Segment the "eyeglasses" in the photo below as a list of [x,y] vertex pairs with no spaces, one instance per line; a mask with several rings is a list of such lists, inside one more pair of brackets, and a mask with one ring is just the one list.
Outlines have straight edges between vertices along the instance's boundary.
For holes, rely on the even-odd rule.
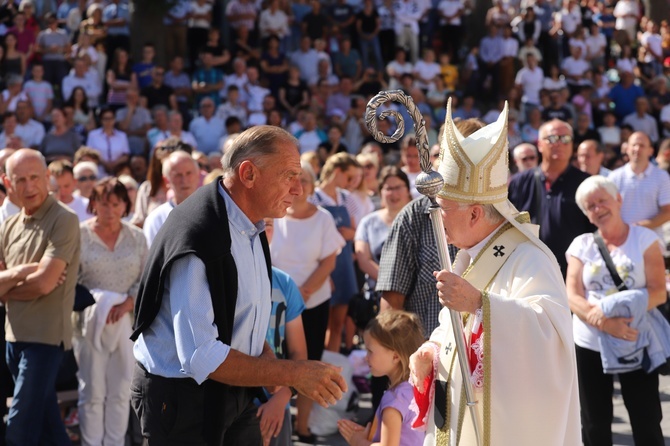
[[81,182],[88,181],[96,181],[98,176],[92,175],[88,176],[82,176],[77,178],[77,181]]
[[554,144],[560,141],[561,143],[566,144],[570,143],[573,141],[573,137],[570,135],[550,135],[542,139],[553,145]]
[[400,185],[398,186],[393,187],[383,186],[381,190],[386,192],[390,192],[399,191],[407,188],[406,187],[405,185]]
[[521,161],[524,162],[529,161],[533,161],[537,159],[537,157],[535,156],[529,156],[521,158]]

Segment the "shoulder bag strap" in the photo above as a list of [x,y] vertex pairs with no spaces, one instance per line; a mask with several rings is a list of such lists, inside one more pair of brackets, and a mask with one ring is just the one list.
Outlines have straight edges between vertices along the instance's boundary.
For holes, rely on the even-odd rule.
[[610,254],[600,234],[597,231],[593,233],[595,241],[598,247],[600,253],[613,280],[616,287],[619,291],[623,291],[628,289],[619,275],[613,262]]
[[545,192],[543,185],[542,186],[541,171],[539,167],[534,170],[535,190],[535,213],[534,224],[541,224],[542,206],[542,196]]

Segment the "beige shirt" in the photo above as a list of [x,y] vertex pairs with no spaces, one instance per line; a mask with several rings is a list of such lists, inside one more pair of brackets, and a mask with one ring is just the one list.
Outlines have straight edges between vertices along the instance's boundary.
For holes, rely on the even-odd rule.
[[23,210],[18,214],[11,217],[0,226],[0,260],[5,261],[7,268],[32,262],[38,262],[44,257],[62,259],[67,265],[67,276],[65,282],[48,294],[29,301],[9,300],[7,304],[7,315],[5,325],[7,342],[30,342],[57,345],[63,344],[65,349],[71,348],[72,329],[70,318],[73,306],[80,252],[80,238],[79,223],[76,214],[55,200],[52,196],[48,196],[40,208],[31,216],[26,215]]

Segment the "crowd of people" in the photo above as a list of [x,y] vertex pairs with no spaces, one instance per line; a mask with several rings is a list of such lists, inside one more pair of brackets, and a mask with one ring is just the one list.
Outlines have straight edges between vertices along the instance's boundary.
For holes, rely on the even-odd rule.
[[[664,255],[670,234],[670,23],[650,20],[639,0],[494,0],[482,24],[475,21],[470,0],[267,1],[229,0],[222,11],[226,26],[219,26],[214,13],[224,6],[212,0],[178,0],[164,16],[165,55],[150,41],[142,42],[139,60],[131,59],[130,9],[127,0],[9,0],[0,4],[0,114],[0,164],[5,179],[0,187],[0,258],[7,269],[0,278],[8,320],[7,361],[2,390],[14,398],[7,420],[7,444],[36,444],[43,435],[68,445],[54,393],[37,391],[55,387],[64,350],[73,349],[78,367],[79,404],[65,422],[80,425],[81,444],[120,444],[129,427],[134,360],[154,362],[149,350],[163,347],[160,338],[131,342],[134,307],[151,247],[173,210],[221,175],[230,178],[230,150],[245,130],[265,125],[284,128],[296,138],[300,153],[300,192],[284,216],[247,229],[275,228],[268,247],[273,266],[273,303],[267,340],[279,358],[319,360],[325,350],[348,353],[364,338],[371,358],[380,351],[403,356],[409,347],[392,344],[385,333],[397,323],[411,331],[419,327],[426,339],[439,327],[434,271],[440,270],[429,221],[423,219],[430,204],[414,187],[420,170],[419,152],[408,112],[398,104],[383,104],[376,113],[395,109],[405,120],[405,133],[397,143],[379,143],[369,134],[364,117],[367,101],[381,90],[399,89],[412,98],[424,117],[432,161],[438,169],[445,121],[453,121],[464,138],[505,115],[509,157],[509,201],[540,226],[539,238],[551,250],[567,283],[577,354],[584,443],[601,445],[611,433],[611,373],[619,373],[637,444],[662,444],[657,376],[637,367],[593,372],[604,354],[599,339],[605,333],[619,339],[638,340],[639,326],[594,304],[613,290],[591,233],[598,228],[632,298],[643,294],[649,313],[665,301]],[[285,413],[289,390],[270,397],[260,411],[262,435],[290,441],[291,429],[301,442],[315,442],[308,425],[313,400],[299,394],[295,427]],[[359,293],[380,301],[382,309],[407,310],[418,318],[394,312],[360,337],[349,315],[349,302]],[[408,363],[396,370],[371,361],[374,407],[385,406],[385,389],[407,379]],[[196,358],[184,372],[200,384],[207,378],[207,358]],[[76,286],[89,292],[96,304],[70,314]],[[349,442],[362,441],[362,428],[343,422],[339,429]],[[399,123],[392,117],[378,122],[380,131],[391,136]],[[487,28],[484,37],[472,45],[474,28]],[[44,413],[43,429],[35,421],[33,407]],[[176,263],[183,276],[196,266]],[[212,361],[226,356],[221,350],[211,349]],[[56,205],[57,201],[74,212],[77,220]],[[452,260],[461,246],[449,245]],[[206,317],[191,307],[191,317]],[[183,279],[174,287],[194,285]]]

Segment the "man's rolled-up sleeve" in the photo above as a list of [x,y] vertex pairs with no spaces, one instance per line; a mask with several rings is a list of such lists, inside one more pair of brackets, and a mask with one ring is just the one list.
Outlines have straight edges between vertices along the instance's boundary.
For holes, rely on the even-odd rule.
[[177,351],[183,374],[194,379],[199,385],[225,361],[230,350],[229,346],[217,340],[218,330],[214,322],[214,313],[204,263],[194,255],[187,255],[174,262],[171,268],[169,281],[170,307]]

